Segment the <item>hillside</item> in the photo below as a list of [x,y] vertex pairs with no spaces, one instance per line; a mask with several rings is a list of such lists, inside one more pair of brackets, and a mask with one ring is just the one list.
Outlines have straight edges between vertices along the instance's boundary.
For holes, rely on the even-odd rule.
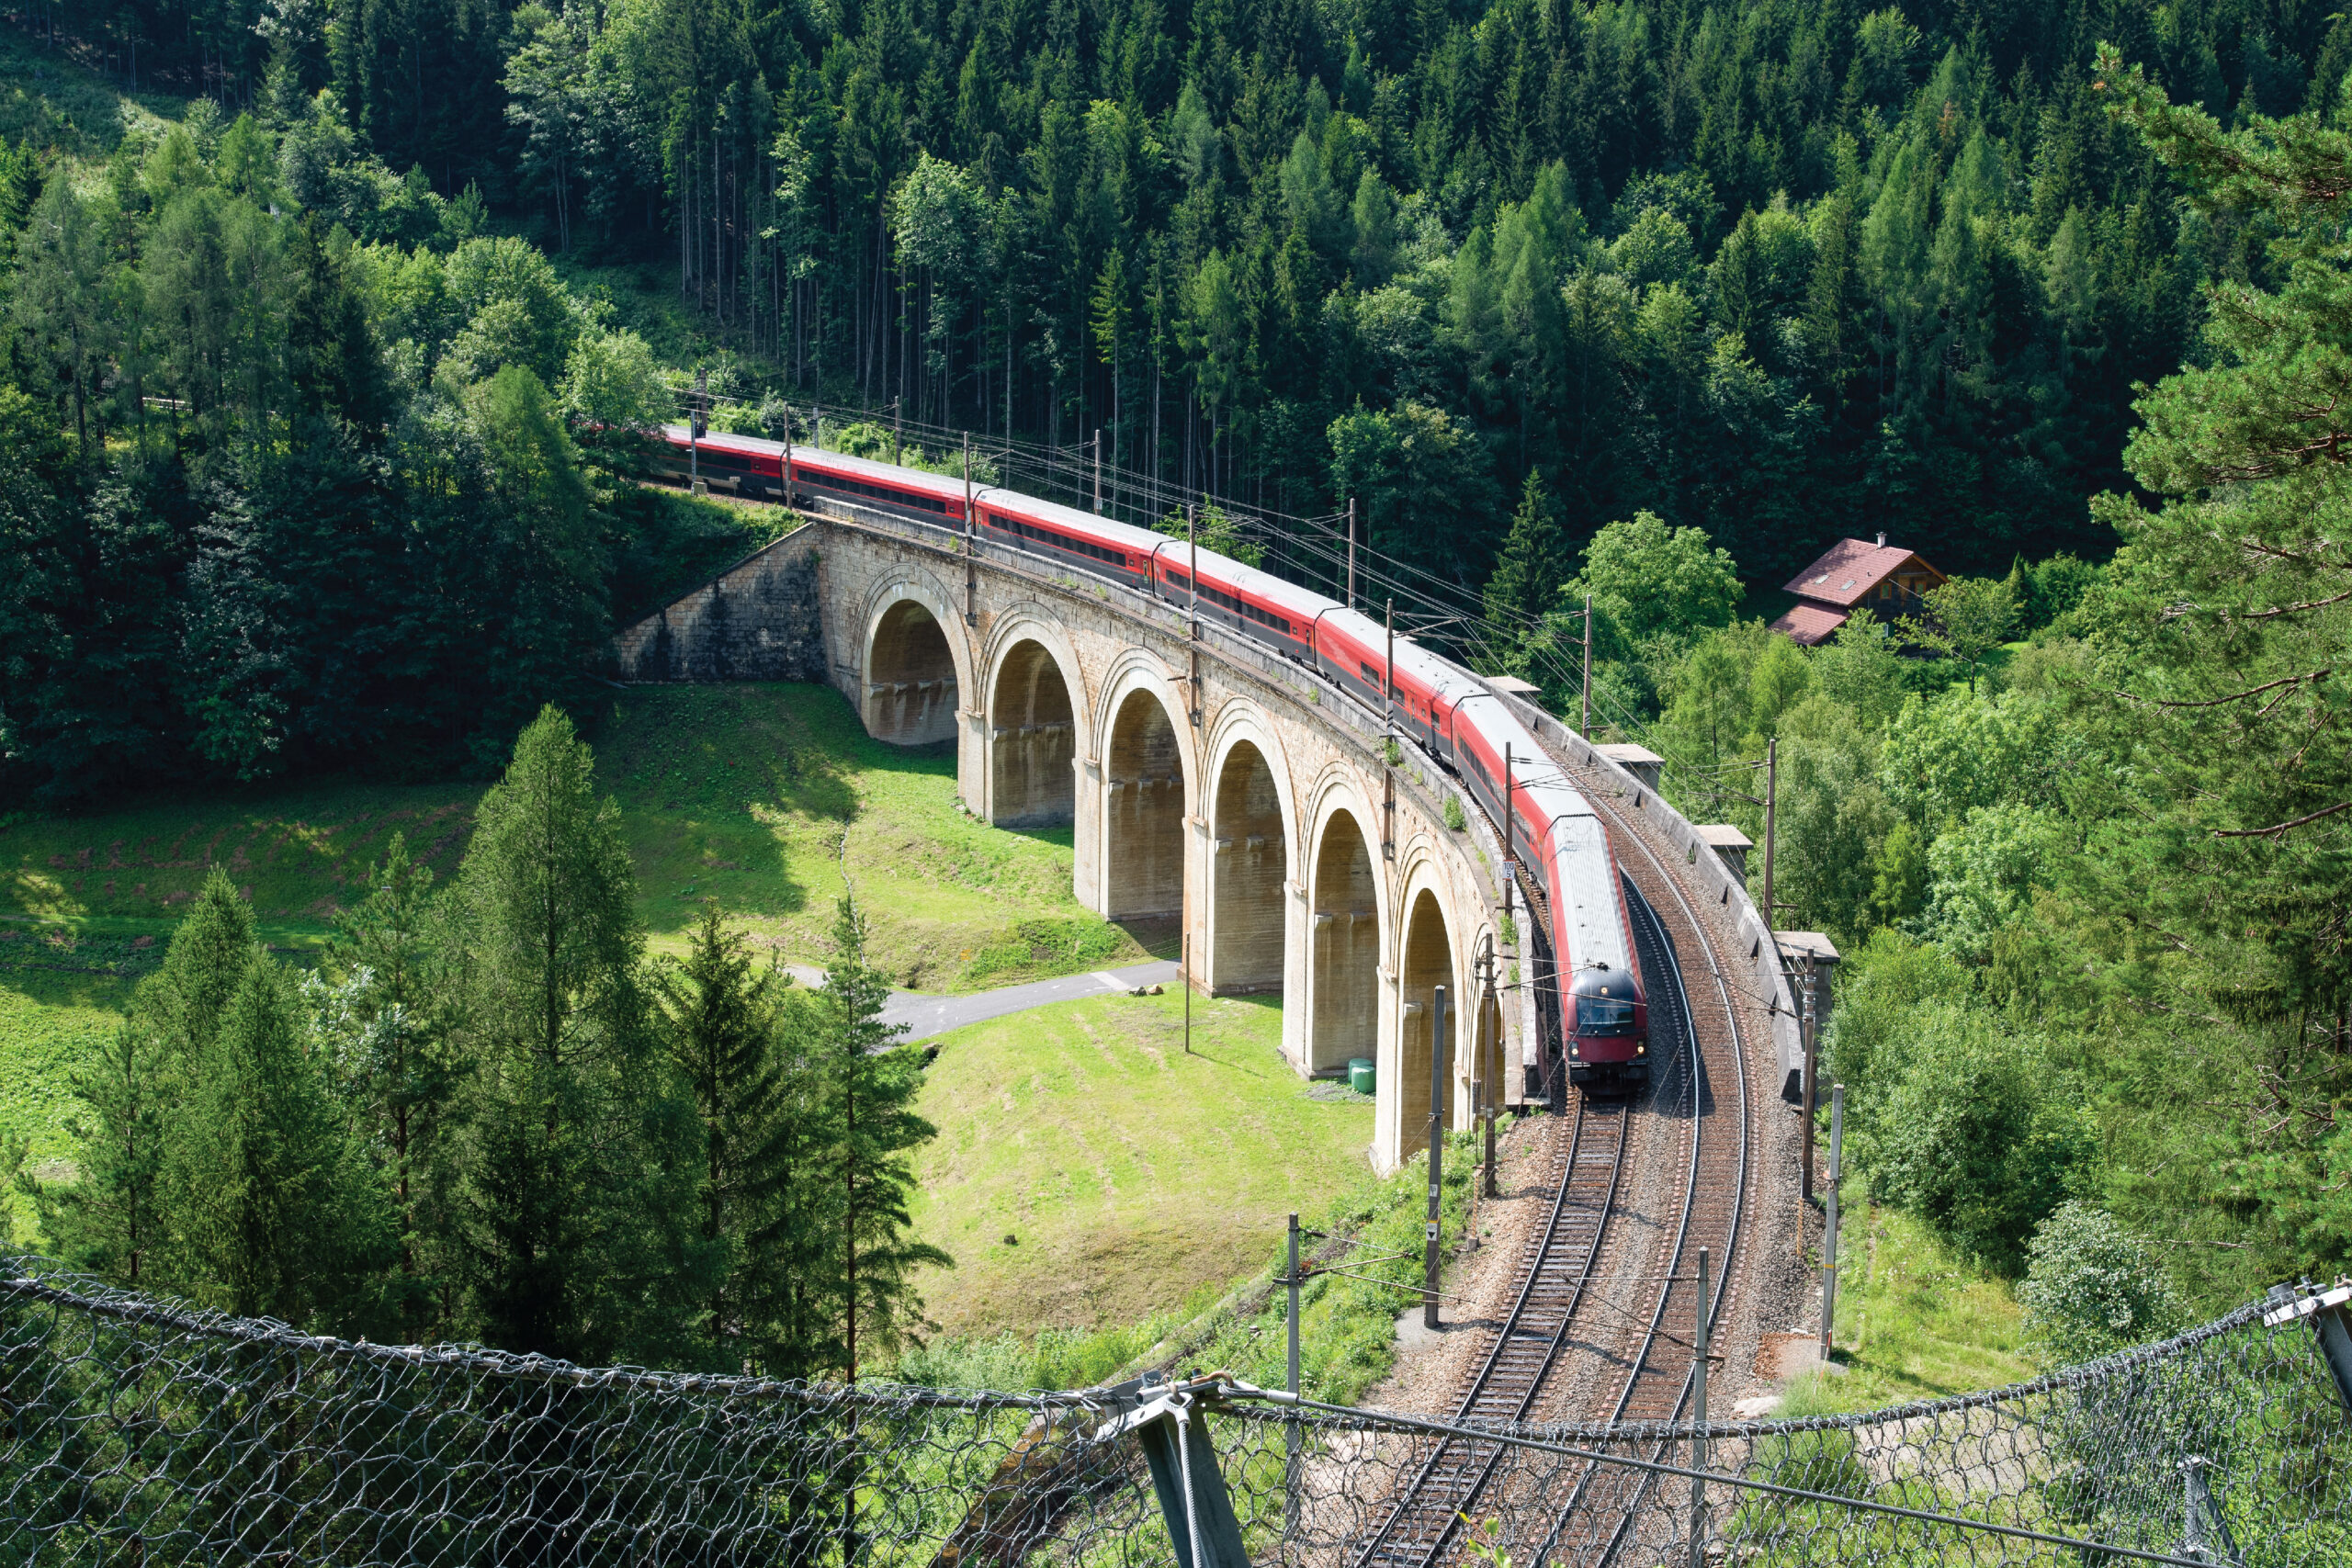
[[[639,881],[639,911],[658,950],[675,950],[702,901],[714,898],[790,960],[821,964],[844,870],[874,921],[872,955],[903,989],[961,991],[1142,959],[1159,933],[1134,934],[1091,917],[1071,900],[1069,832],[1000,832],[959,811],[952,755],[904,753],[867,739],[845,701],[830,687],[752,685],[640,690],[611,701],[594,733],[600,784],[616,798]],[[368,869],[398,830],[443,880],[455,873],[469,834],[479,784],[395,785],[321,783],[277,790],[206,793],[80,817],[13,817],[0,831],[0,1118],[34,1136],[39,1158],[62,1154],[66,1076],[80,1053],[111,1029],[136,976],[151,968],[179,912],[214,863],[227,867],[254,904],[266,941],[297,954],[324,940],[335,910],[365,894]]]

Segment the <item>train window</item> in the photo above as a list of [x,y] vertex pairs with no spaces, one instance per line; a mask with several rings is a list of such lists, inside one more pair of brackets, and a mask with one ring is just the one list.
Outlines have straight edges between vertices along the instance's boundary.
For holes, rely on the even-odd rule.
[[1241,612],[1246,618],[1256,621],[1287,636],[1293,635],[1294,627],[1288,619],[1252,604],[1243,603]]
[[1126,557],[1124,551],[1070,536],[1023,521],[999,517],[990,519],[993,525],[1013,533],[1016,536],[1034,541],[1047,547],[1082,556],[1124,567],[1126,563]]
[[1592,1034],[1620,1034],[1629,1032],[1634,1029],[1634,1009],[1632,1001],[1607,998],[1579,997],[1577,1000],[1577,1033],[1580,1035]]
[[880,500],[890,503],[944,514],[950,510],[948,502],[942,499],[831,475],[810,474],[805,469],[797,471],[796,478],[811,486]]
[[1377,685],[1381,683],[1381,675],[1378,670],[1369,663],[1360,663],[1362,677],[1367,683]]

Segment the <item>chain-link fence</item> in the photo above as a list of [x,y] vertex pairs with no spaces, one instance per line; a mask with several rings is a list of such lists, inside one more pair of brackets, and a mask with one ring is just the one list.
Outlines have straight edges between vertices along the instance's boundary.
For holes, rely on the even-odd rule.
[[[1216,1379],[1019,1397],[867,1384],[854,1389],[569,1365],[468,1348],[421,1348],[344,1343],[120,1292],[32,1259],[0,1259],[0,1562],[671,1563],[1091,1565],[1369,1567],[1460,1562],[1476,1529],[1518,1563],[1849,1563],[2237,1562],[2251,1565],[2352,1563],[2352,1412],[2323,1351],[2331,1334],[2352,1377],[2340,1307],[2305,1291],[2256,1304],[2187,1336],[2006,1390],[1856,1416],[1690,1427],[1460,1431],[1368,1411],[1299,1405]],[[1479,1477],[1466,1517],[1435,1539],[1408,1539],[1398,1500],[1466,1467]]]

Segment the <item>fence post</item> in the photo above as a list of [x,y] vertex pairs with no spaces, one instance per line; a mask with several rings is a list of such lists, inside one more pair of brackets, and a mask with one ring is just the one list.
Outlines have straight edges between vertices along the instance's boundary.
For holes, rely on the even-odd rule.
[[[1710,1303],[1709,1250],[1702,1246],[1698,1252],[1698,1304],[1696,1313],[1692,1458],[1691,1470],[1703,1472],[1707,1463],[1706,1427]],[[1689,1562],[1691,1568],[1704,1568],[1706,1507],[1703,1478],[1694,1473],[1691,1483]]]
[[2261,1319],[2266,1327],[2278,1327],[2303,1316],[2311,1316],[2320,1352],[2347,1414],[2352,1414],[2352,1327],[2347,1327],[2345,1311],[2346,1302],[2352,1302],[2352,1286],[2341,1285],[2319,1294],[2299,1299],[2287,1284],[2274,1285],[2267,1294],[2274,1306]]
[[1429,1181],[1425,1239],[1424,1326],[1434,1330],[1442,1325],[1438,1292],[1442,1145],[1444,1124],[1442,1106],[1447,1079],[1444,1045],[1447,998],[1445,987],[1433,987],[1431,1009],[1431,1049],[1432,1058],[1429,1133]]
[[1155,1493],[1175,1550],[1177,1568],[1250,1568],[1234,1508],[1216,1463],[1206,1423],[1198,1404],[1187,1402],[1171,1405],[1134,1429],[1150,1469]]
[[2238,1560],[2238,1551],[2204,1474],[2212,1462],[2202,1455],[2191,1455],[2179,1464],[2185,1479],[2183,1555],[2200,1561],[2220,1563],[2235,1563]]
[[[1289,1215],[1286,1281],[1288,1299],[1286,1390],[1295,1397],[1301,1390],[1301,1300],[1300,1227],[1296,1213]],[[1286,1450],[1284,1529],[1286,1539],[1296,1531],[1299,1510],[1297,1493],[1302,1433],[1295,1418],[1285,1425],[1285,1447]]]

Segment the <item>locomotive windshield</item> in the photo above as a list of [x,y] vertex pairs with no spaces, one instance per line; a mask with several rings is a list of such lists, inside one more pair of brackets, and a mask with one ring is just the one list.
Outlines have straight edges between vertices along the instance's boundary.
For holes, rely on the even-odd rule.
[[1576,1032],[1580,1035],[1624,1033],[1632,1032],[1634,1026],[1634,1006],[1633,1000],[1587,996],[1576,998],[1577,1017]]

